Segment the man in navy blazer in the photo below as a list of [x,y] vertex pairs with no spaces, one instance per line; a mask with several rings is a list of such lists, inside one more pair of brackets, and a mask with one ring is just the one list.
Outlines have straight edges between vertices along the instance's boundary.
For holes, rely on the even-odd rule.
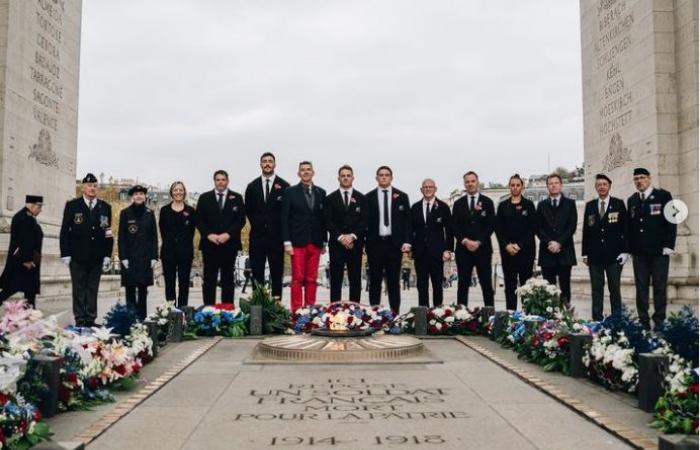
[[390,307],[395,313],[399,313],[400,303],[400,276],[402,257],[404,253],[410,252],[412,235],[410,204],[407,194],[391,186],[394,174],[389,166],[380,166],[376,172],[378,187],[367,194],[367,198],[369,209],[369,216],[366,243],[370,275],[370,305],[376,305],[380,304],[382,278],[385,273]]
[[323,211],[326,194],[325,190],[313,184],[314,171],[312,163],[308,161],[303,161],[299,164],[298,175],[301,182],[285,190],[283,195],[281,219],[282,223],[282,234],[285,250],[291,257],[292,272],[290,305],[293,312],[305,305],[313,305],[316,301],[317,280],[320,255],[325,252],[325,248],[327,241],[327,234],[324,222]]

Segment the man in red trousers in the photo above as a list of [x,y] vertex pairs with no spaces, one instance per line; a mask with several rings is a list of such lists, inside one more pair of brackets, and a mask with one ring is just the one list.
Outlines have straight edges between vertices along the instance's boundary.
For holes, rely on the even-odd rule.
[[282,235],[286,252],[291,256],[292,273],[291,290],[291,309],[293,313],[302,306],[315,304],[316,296],[317,280],[320,255],[325,252],[325,248],[327,241],[327,232],[324,224],[323,213],[324,202],[326,195],[325,190],[313,184],[314,169],[310,161],[304,161],[299,164],[298,175],[300,179],[300,183],[285,190],[283,195],[282,208]]

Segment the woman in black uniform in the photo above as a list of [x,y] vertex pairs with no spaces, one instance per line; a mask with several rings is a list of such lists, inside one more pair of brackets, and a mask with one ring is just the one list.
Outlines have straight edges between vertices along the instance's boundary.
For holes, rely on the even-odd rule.
[[157,262],[158,237],[155,216],[152,210],[145,206],[147,189],[139,184],[130,189],[129,194],[132,198],[132,204],[120,212],[119,233],[118,239],[119,255],[122,264],[121,277],[122,285],[126,290],[126,304],[135,305],[139,319],[144,320],[147,313],[147,287],[153,285],[153,269]]
[[532,275],[535,256],[536,210],[533,202],[523,197],[522,192],[524,185],[523,181],[519,175],[515,174],[509,180],[510,197],[499,204],[497,209],[496,226],[496,233],[499,244],[504,277],[506,304],[507,310],[517,310],[517,298],[515,291],[518,285],[523,285]]
[[177,307],[187,306],[190,281],[190,275],[194,253],[193,243],[195,228],[195,209],[185,203],[186,191],[185,185],[179,181],[175,181],[170,188],[171,202],[160,209],[159,226],[162,240],[161,255],[165,285],[165,295],[167,301],[176,301],[176,277],[179,290],[177,298]]

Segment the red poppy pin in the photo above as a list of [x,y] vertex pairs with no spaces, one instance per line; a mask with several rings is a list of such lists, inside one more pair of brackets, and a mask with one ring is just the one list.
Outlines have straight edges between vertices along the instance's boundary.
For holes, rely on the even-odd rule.
[[482,209],[482,204],[483,203],[479,202],[475,205],[475,210],[477,211],[481,211]]
[[231,200],[235,199],[235,195],[232,194],[228,196],[228,199]]
[[188,217],[189,215],[190,214],[186,211],[182,211],[184,212],[182,213],[184,217]]
[[277,190],[281,189],[281,185],[277,183],[276,183],[272,185],[274,186],[272,187],[275,189],[279,189]]
[[355,197],[351,197],[350,199],[350,203],[352,204],[356,203],[356,201]]
[[399,195],[398,193],[393,193],[392,198],[393,199],[395,200],[396,199],[400,196]]

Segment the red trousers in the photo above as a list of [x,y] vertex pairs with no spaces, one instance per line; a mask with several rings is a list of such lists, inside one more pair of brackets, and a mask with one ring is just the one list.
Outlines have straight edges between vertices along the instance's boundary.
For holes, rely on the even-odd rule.
[[[316,297],[318,270],[321,252],[321,248],[311,244],[300,247],[293,247],[294,253],[291,258],[292,273],[291,288],[291,310],[293,313],[298,309],[306,305],[315,305]],[[302,287],[304,292],[302,293]]]

